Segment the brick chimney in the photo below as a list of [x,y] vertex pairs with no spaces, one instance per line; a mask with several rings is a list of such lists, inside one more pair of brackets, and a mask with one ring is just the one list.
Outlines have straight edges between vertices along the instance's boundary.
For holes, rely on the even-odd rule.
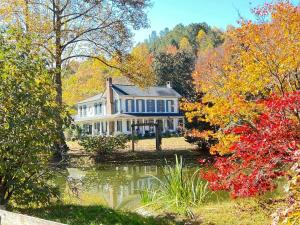
[[172,88],[171,85],[171,81],[167,81],[166,84],[167,88]]
[[107,103],[106,108],[107,114],[112,114],[113,112],[113,97],[112,82],[112,78],[110,77],[109,76],[106,80],[106,84],[107,96],[106,94],[107,99]]

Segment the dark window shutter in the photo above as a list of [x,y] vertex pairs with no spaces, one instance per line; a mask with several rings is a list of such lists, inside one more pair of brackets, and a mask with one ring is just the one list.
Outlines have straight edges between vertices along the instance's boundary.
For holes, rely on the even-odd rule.
[[135,107],[135,103],[134,100],[130,100],[132,101],[131,108],[132,110],[130,111],[134,112],[135,110],[134,111]]
[[166,103],[166,112],[169,112],[169,106],[168,108],[170,100],[167,100]]
[[139,109],[139,101],[141,100],[136,100],[136,112],[138,112],[142,109]]
[[150,112],[150,100],[146,100],[146,104],[147,106],[146,109],[147,107],[147,112]]

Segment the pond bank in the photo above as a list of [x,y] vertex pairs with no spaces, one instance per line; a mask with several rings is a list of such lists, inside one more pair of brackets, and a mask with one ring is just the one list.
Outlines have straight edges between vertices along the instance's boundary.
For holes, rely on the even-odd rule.
[[128,143],[125,149],[121,149],[115,152],[107,154],[104,154],[98,157],[91,153],[86,152],[83,147],[79,145],[78,141],[71,141],[67,142],[70,149],[68,155],[70,159],[71,165],[75,164],[79,162],[81,166],[84,165],[84,166],[92,164],[99,163],[118,163],[116,164],[125,163],[148,163],[159,162],[165,163],[165,159],[169,161],[173,160],[175,155],[181,155],[185,159],[192,162],[197,163],[199,158],[205,158],[209,157],[197,149],[197,146],[191,144],[185,141],[184,137],[172,137],[168,138],[163,138],[162,143],[162,151],[155,151],[155,139],[147,139],[139,140],[136,144],[136,151],[134,152],[131,151],[131,143]]
[[158,162],[165,163],[165,160],[169,161],[173,161],[175,159],[175,155],[181,156],[187,161],[193,163],[197,163],[200,158],[206,158],[210,156],[204,154],[199,151],[185,150],[167,150],[165,151],[148,151],[126,152],[115,152],[98,156],[91,154],[86,153],[70,152],[68,155],[72,164],[85,158],[95,163],[115,163],[117,164],[126,162],[127,163],[135,163],[133,164],[140,163],[149,163]]

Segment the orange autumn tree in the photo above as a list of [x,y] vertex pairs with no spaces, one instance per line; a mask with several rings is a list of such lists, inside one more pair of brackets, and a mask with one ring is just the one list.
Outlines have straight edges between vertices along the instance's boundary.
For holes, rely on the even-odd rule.
[[186,115],[190,121],[195,118],[201,121],[207,122],[214,127],[218,127],[217,131],[196,132],[195,135],[207,138],[217,138],[219,142],[210,149],[212,153],[226,154],[231,153],[229,146],[240,138],[226,131],[237,125],[244,124],[251,125],[252,121],[264,110],[264,106],[259,102],[273,93],[281,95],[300,89],[300,25],[300,11],[299,6],[294,6],[288,2],[280,2],[275,4],[266,4],[262,7],[254,8],[253,12],[257,18],[257,22],[247,21],[241,21],[240,27],[227,32],[225,43],[219,47],[205,52],[199,56],[194,76],[198,91],[204,93],[201,102],[183,104],[183,109],[187,111]]

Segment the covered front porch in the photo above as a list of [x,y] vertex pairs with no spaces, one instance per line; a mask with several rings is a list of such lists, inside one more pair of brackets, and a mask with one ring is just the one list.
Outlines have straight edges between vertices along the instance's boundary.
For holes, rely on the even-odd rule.
[[[159,122],[161,125],[161,129],[163,133],[168,132],[180,132],[184,127],[184,118],[181,116],[146,116],[148,115],[136,117],[138,116],[135,116],[123,114],[118,115],[114,115],[110,117],[96,118],[83,121],[79,121],[84,133],[94,136],[99,135],[103,135],[105,136],[110,135],[127,134],[131,134],[131,125],[134,124],[154,123]],[[134,129],[137,135],[145,136],[154,134],[155,130],[154,126],[141,126]]]

